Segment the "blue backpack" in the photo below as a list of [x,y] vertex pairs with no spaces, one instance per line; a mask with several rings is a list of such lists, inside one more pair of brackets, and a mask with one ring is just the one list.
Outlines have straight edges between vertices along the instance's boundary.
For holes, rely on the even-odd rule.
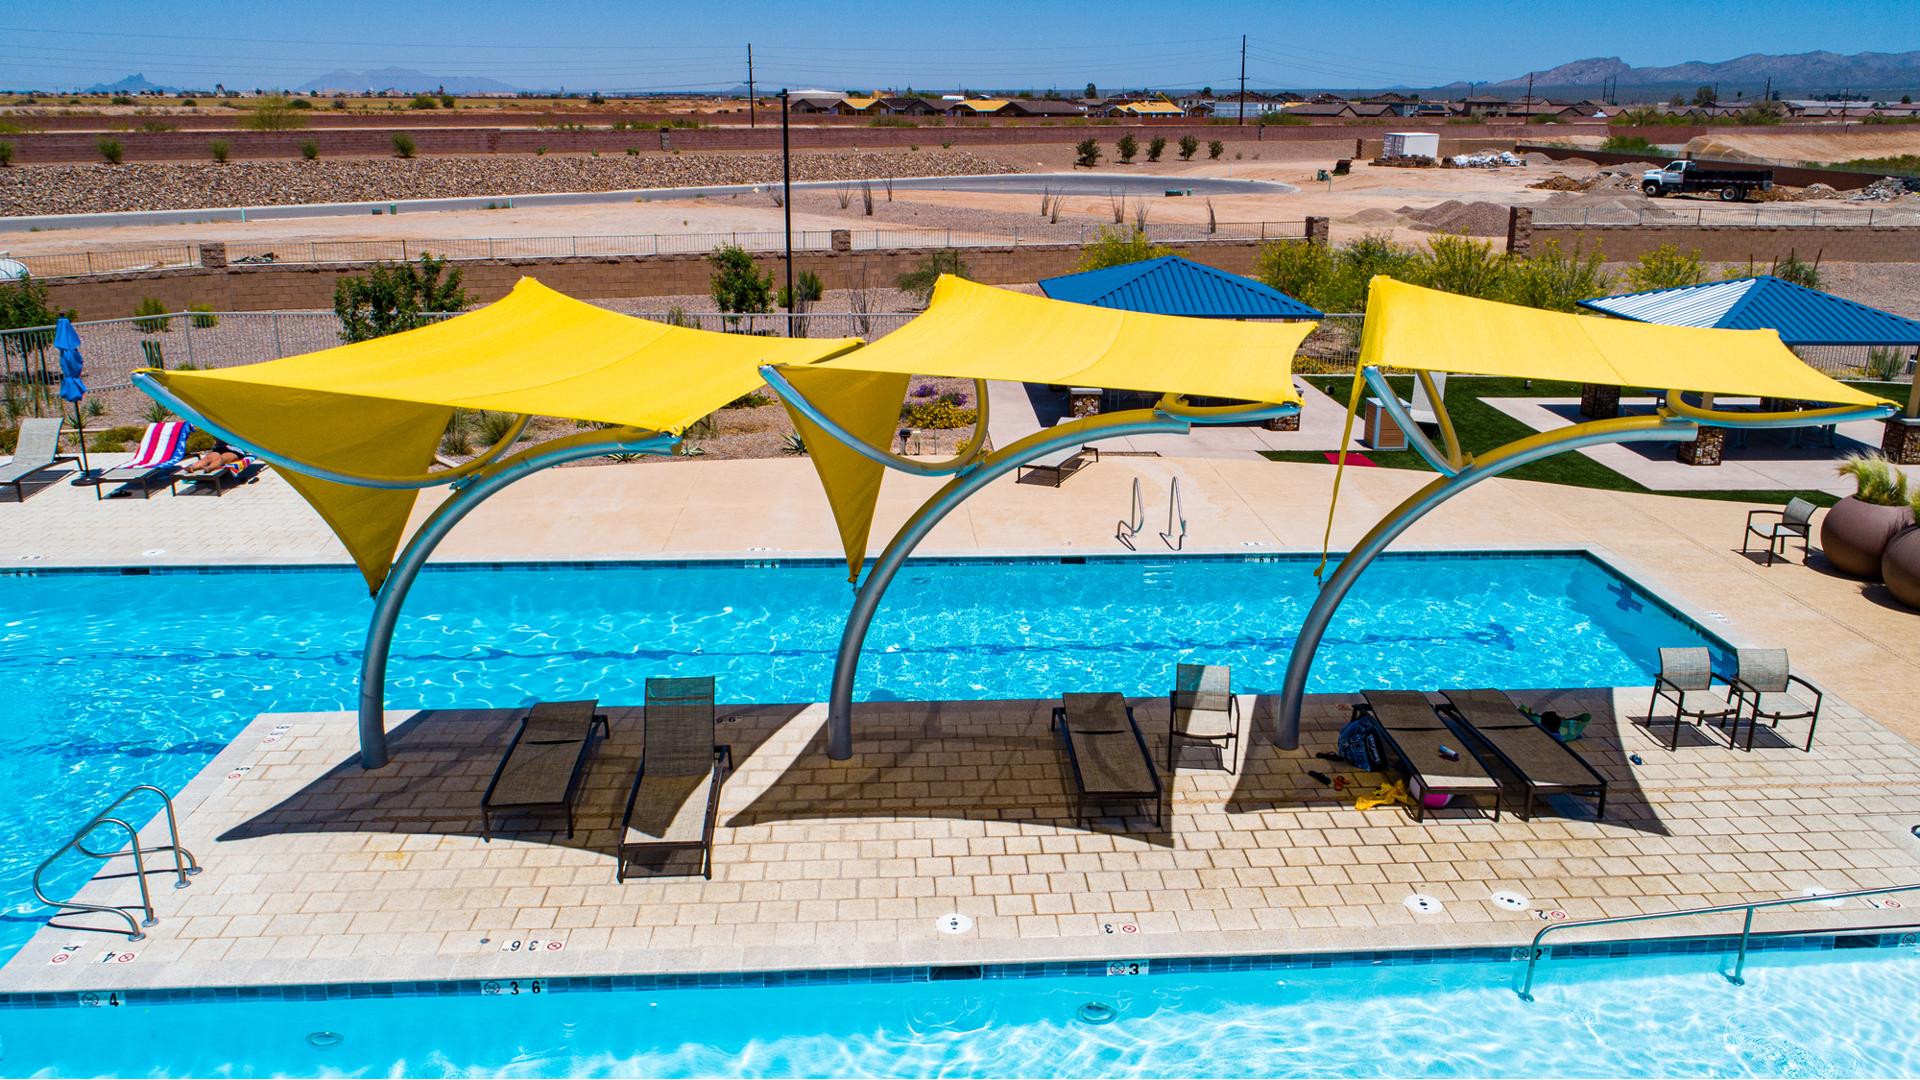
[[1337,752],[1359,770],[1370,772],[1379,771],[1385,763],[1385,757],[1380,747],[1377,734],[1367,720],[1356,718],[1343,727],[1338,738]]

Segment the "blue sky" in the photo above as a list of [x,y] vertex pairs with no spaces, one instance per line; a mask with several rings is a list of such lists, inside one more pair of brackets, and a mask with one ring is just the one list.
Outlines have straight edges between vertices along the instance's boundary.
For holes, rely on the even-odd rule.
[[758,82],[765,87],[940,87],[1229,86],[1238,78],[1239,35],[1250,36],[1249,84],[1260,86],[1438,85],[1456,79],[1495,80],[1585,57],[1616,55],[1637,66],[1723,60],[1747,53],[1898,51],[1920,48],[1912,0],[1870,3],[1865,0],[1619,0],[1579,5],[1517,0],[1448,3],[1414,0],[1305,4],[1109,0],[1086,4],[976,0],[912,2],[602,2],[598,0],[329,0],[305,4],[222,0],[17,0],[0,5],[0,85],[63,87],[109,81],[137,71],[164,85],[294,86],[328,70],[400,66],[441,74],[490,76],[517,86],[626,89],[718,89],[744,79],[744,45],[754,42]]

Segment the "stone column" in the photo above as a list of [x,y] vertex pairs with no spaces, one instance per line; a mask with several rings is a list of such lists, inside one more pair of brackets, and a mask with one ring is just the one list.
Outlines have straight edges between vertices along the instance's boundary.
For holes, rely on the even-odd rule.
[[223,269],[228,266],[227,247],[224,242],[199,242],[197,246],[199,253],[199,263],[201,267],[211,269]]
[[1593,419],[1605,419],[1619,416],[1620,387],[1611,385],[1597,384],[1583,384],[1579,410],[1581,415]]
[[1722,463],[1725,441],[1726,428],[1702,425],[1699,429],[1699,435],[1695,440],[1676,444],[1676,460],[1686,464],[1698,466],[1717,466]]
[[1532,208],[1516,206],[1510,208],[1506,251],[1512,255],[1524,256],[1530,253],[1533,216]]
[[836,253],[850,253],[853,249],[851,230],[845,229],[835,229],[830,231],[830,249]]
[[1330,235],[1330,218],[1323,216],[1308,216],[1305,220],[1305,234],[1308,242],[1324,246],[1329,243]]
[[1890,462],[1903,465],[1920,465],[1920,418],[1910,417],[1894,417],[1883,421],[1884,427],[1882,453]]

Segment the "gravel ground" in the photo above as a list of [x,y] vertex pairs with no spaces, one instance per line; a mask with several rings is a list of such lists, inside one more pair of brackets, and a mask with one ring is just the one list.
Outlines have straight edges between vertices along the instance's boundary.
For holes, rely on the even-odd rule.
[[[325,159],[317,161],[242,161],[227,163],[165,163],[33,165],[0,170],[0,216],[109,212],[209,207],[616,190],[779,181],[781,161],[777,155],[747,154],[628,155],[382,159]],[[793,155],[793,179],[801,181],[1014,172],[1015,167],[961,150],[811,153]]]

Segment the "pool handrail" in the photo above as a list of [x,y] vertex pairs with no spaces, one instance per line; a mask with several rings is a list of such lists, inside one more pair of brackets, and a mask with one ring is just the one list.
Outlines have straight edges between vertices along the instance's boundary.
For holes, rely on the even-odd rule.
[[[201,871],[197,860],[180,842],[175,809],[171,797],[159,787],[145,783],[132,786],[86,822],[36,869],[31,882],[34,895],[44,905],[58,909],[49,919],[49,924],[66,915],[93,912],[115,915],[128,921],[128,941],[141,941],[145,936],[141,928],[158,924],[147,882],[146,855],[172,852],[177,890],[189,887],[188,877]],[[57,860],[71,850],[100,861],[131,855],[135,863],[132,875],[116,874],[109,877],[134,876],[139,888],[142,919],[136,920],[128,905],[99,904],[76,900],[56,901],[46,894],[40,878]],[[144,791],[158,795],[163,803],[168,832],[168,844],[151,847],[142,846],[138,829],[121,817],[112,816],[123,804]],[[95,851],[84,843],[97,829],[113,825],[128,834],[129,848],[111,852]],[[70,926],[70,929],[115,933],[119,932],[98,927]],[[91,880],[101,880],[107,875],[95,875]],[[158,867],[154,872],[169,872]]]
[[1755,911],[1762,908],[1834,902],[1863,897],[1920,890],[1920,882],[1910,884],[1759,900],[1735,903],[1549,924],[1536,933],[1527,949],[1528,955],[1523,984],[1516,992],[1522,1001],[1533,1002],[1534,998],[1531,992],[1538,963],[1545,953],[1540,944],[1549,934],[1573,929],[1694,916],[1740,912],[1745,913],[1734,970],[1725,976],[1732,985],[1744,985],[1743,973]]

